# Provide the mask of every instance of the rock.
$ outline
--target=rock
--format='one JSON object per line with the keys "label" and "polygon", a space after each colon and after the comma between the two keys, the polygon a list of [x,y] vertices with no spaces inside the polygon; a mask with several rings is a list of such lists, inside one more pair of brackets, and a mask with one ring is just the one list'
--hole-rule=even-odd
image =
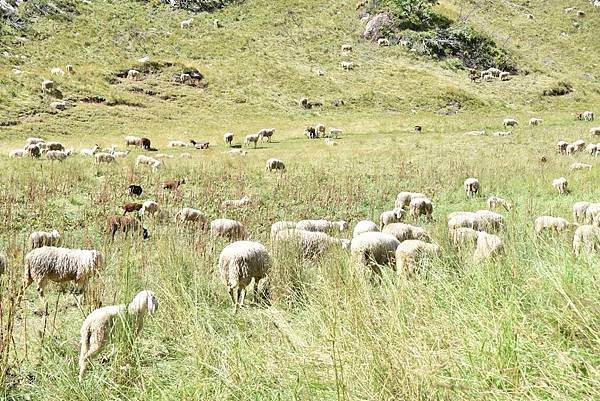
{"label": "rock", "polygon": [[376,41],[380,38],[386,36],[385,34],[392,30],[393,30],[393,20],[392,16],[388,13],[381,13],[376,15],[371,19],[367,23],[363,33],[363,38],[372,41]]}

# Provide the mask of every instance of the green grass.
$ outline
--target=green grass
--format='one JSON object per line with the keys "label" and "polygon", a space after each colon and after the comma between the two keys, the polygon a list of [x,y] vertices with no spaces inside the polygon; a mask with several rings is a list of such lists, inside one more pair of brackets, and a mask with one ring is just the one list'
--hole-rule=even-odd
{"label": "green grass", "polygon": [[[0,279],[0,306],[8,312],[10,296],[21,281],[28,236],[34,230],[56,228],[64,232],[64,246],[100,249],[108,263],[93,287],[105,304],[126,303],[140,288],[155,290],[161,306],[132,345],[123,340],[109,347],[93,362],[83,385],[77,382],[79,328],[90,306],[78,311],[68,286],[48,285],[49,317],[33,313],[44,305],[31,287],[17,311],[4,386],[0,387],[0,399],[65,400],[111,399],[312,400],[599,399],[600,308],[597,254],[576,258],[571,253],[571,234],[534,236],[533,219],[546,214],[571,218],[571,204],[581,200],[597,201],[600,196],[598,161],[585,153],[569,157],[555,154],[555,141],[585,138],[593,123],[575,122],[571,112],[598,109],[598,84],[582,75],[594,71],[599,15],[584,1],[574,2],[588,13],[577,30],[555,2],[531,1],[526,11],[509,2],[477,2],[481,7],[468,21],[512,50],[524,72],[505,83],[471,84],[465,71],[444,68],[449,65],[415,57],[399,47],[378,48],[359,40],[361,24],[351,2],[249,0],[213,14],[197,14],[190,30],[179,30],[179,22],[191,14],[153,3],[94,1],[69,23],[41,19],[35,22],[22,46],[5,37],[9,53],[28,57],[18,78],[11,73],[16,58],[0,60],[0,119],[19,124],[0,128],[0,249],[9,255],[10,268]],[[231,302],[217,272],[218,254],[225,244],[192,227],[178,227],[172,220],[179,207],[197,207],[213,218],[224,216],[242,221],[254,239],[270,247],[269,228],[274,221],[308,218],[345,219],[353,223],[392,208],[396,194],[403,190],[422,191],[435,202],[434,222],[420,222],[443,248],[442,256],[410,281],[387,270],[381,284],[374,284],[356,270],[342,250],[314,262],[300,262],[290,254],[276,258],[271,274],[273,299],[270,307],[251,305],[233,317]],[[5,155],[33,134],[56,139],[77,150],[85,146],[121,144],[125,134],[147,135],[161,152],[174,155],[157,174],[134,166],[137,150],[113,166],[98,165],[78,154],[61,163],[27,159],[11,160]],[[452,250],[444,218],[451,211],[482,209],[490,195],[504,196],[516,206],[506,215],[505,256],[475,266],[466,255]],[[111,244],[105,233],[105,217],[120,210],[128,183],[142,183],[146,198],[160,203],[160,216],[145,221],[153,237],[149,241],[121,240]],[[269,126],[277,128],[272,144],[264,144],[243,158],[226,155],[221,134],[231,129],[240,143],[244,135]],[[51,67],[75,64],[76,75],[55,80],[72,107],[60,113],[49,110],[51,99],[39,90]],[[176,65],[137,82],[108,80],[113,73],[130,67],[143,55]],[[345,130],[337,148],[303,138],[302,127],[319,122]],[[462,134],[473,129],[500,130],[502,118],[511,116],[522,122],[511,138],[467,137]],[[169,81],[182,65],[199,68],[209,85],[203,89],[182,86]],[[207,151],[185,150],[193,155],[191,161],[177,157],[184,149],[166,149],[168,140],[209,139],[213,146]],[[541,97],[542,91],[560,81],[570,82],[576,91],[563,97]],[[254,204],[245,210],[220,211],[221,200],[251,196]],[[472,175],[483,184],[480,198],[465,198],[461,182]],[[471,2],[443,2],[444,12],[455,18],[471,9]],[[176,195],[160,190],[162,180],[179,177],[189,180]],[[267,174],[263,163],[272,156],[286,161],[285,174]],[[573,192],[563,197],[554,193],[550,181],[565,175]],[[325,102],[323,109],[301,110],[296,101],[305,96]],[[454,99],[463,103],[459,114],[446,116],[436,112]],[[592,171],[568,172],[574,160],[594,164]],[[118,106],[81,102],[81,98],[97,95]],[[357,70],[343,73],[338,64],[347,58],[356,62]],[[545,119],[541,127],[529,128],[525,124],[532,115]],[[339,50],[348,41],[355,49],[346,57]],[[348,105],[337,109],[328,104],[341,97]],[[216,32],[211,25],[216,16],[225,26]],[[415,123],[424,126],[424,135],[412,134]],[[131,91],[133,87],[157,93],[151,96]],[[537,19],[525,20],[522,13],[531,11]],[[317,67],[327,71],[323,78],[315,74]],[[6,329],[6,313],[0,327]]]}

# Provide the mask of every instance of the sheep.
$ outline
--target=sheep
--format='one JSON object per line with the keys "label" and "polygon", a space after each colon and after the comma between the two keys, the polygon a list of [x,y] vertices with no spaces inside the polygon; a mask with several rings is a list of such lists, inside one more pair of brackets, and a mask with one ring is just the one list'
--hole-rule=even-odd
{"label": "sheep", "polygon": [[510,210],[511,206],[511,204],[506,200],[500,197],[495,196],[491,196],[493,197],[488,198],[486,204],[487,202],[487,208],[491,210],[499,207],[500,206],[507,210]]}
{"label": "sheep", "polygon": [[190,141],[195,148],[200,150],[204,150],[209,148],[209,142],[205,141],[198,142],[194,140],[190,140]]}
{"label": "sheep", "polygon": [[559,177],[561,178],[554,179],[552,182],[552,186],[557,190],[559,194],[566,194],[568,191],[568,181],[563,177]]}
{"label": "sheep", "polygon": [[352,45],[350,44],[343,44],[342,47],[342,51],[352,51],[353,49]]}
{"label": "sheep", "polygon": [[598,220],[599,215],[600,217],[600,203],[592,203],[586,208],[585,213],[585,220],[586,224],[595,224]]}
{"label": "sheep", "polygon": [[154,158],[142,155],[138,155],[136,159],[135,167],[136,166],[137,167],[142,164],[150,166],[153,170],[157,170],[162,166],[162,162],[161,161]]}
{"label": "sheep", "polygon": [[377,224],[370,220],[363,220],[358,222],[355,226],[353,230],[353,238],[354,238],[363,233],[368,232],[378,232],[380,231],[377,225]]}
{"label": "sheep", "polygon": [[54,86],[54,82],[51,80],[43,80],[42,85],[42,91],[45,92],[49,92],[53,90]]}
{"label": "sheep", "polygon": [[593,156],[594,155],[597,153],[598,149],[598,145],[596,144],[588,144],[585,149],[586,152]]}
{"label": "sheep", "polygon": [[173,140],[175,141],[171,141],[168,143],[168,147],[186,147],[187,145],[187,143],[183,141],[177,140]]}
{"label": "sheep", "polygon": [[128,186],[128,192],[130,196],[139,196],[143,193],[143,189],[140,185],[132,184]]}
{"label": "sheep", "polygon": [[241,199],[237,200],[226,200],[221,203],[221,208],[225,209],[226,208],[239,208],[244,207],[250,204],[250,198],[247,196],[243,196]]}
{"label": "sheep", "polygon": [[581,139],[574,141],[572,144],[575,150],[575,152],[580,152],[584,150],[586,145],[585,141]]}
{"label": "sheep", "polygon": [[234,315],[243,304],[246,292],[246,288],[254,278],[255,299],[256,300],[259,281],[267,276],[272,263],[271,258],[266,248],[261,243],[250,241],[238,241],[226,246],[221,252],[219,258],[219,269],[222,282],[227,286],[229,293],[234,304]]}
{"label": "sheep", "polygon": [[59,247],[45,246],[31,250],[25,257],[25,281],[23,289],[24,291],[31,283],[36,282],[38,292],[40,297],[44,297],[44,290],[48,280],[59,283],[69,281],[74,281],[80,290],[85,291],[86,286],[89,279],[100,270],[103,265],[103,256],[99,251],[95,250],[72,249]]}
{"label": "sheep", "polygon": [[572,144],[568,144],[565,149],[565,154],[567,155],[571,155],[577,151],[576,146]]}
{"label": "sheep", "polygon": [[41,149],[39,145],[27,145],[24,150],[27,151],[27,152],[30,157],[39,158],[41,155]]}
{"label": "sheep", "polygon": [[568,142],[564,141],[558,141],[556,146],[557,148],[558,153],[562,154],[566,154],[567,152]]}
{"label": "sheep", "polygon": [[35,137],[30,137],[26,139],[26,146],[29,145],[35,145],[43,143],[45,143],[45,140],[41,138]]}
{"label": "sheep", "polygon": [[543,120],[542,119],[533,117],[529,121],[529,126],[537,126],[541,124],[542,124]]}
{"label": "sheep", "polygon": [[502,81],[509,80],[510,76],[510,74],[511,73],[503,71],[505,72],[501,72],[498,77],[500,81]]}
{"label": "sheep", "polygon": [[385,211],[380,214],[379,222],[381,230],[387,225],[392,223],[396,223],[400,222],[406,213],[404,209],[400,208],[396,208],[389,211]]}
{"label": "sheep", "polygon": [[440,256],[441,250],[437,244],[432,244],[417,240],[407,240],[400,243],[395,252],[396,266],[396,270],[397,274],[401,274],[403,272],[410,276],[414,274],[418,266],[422,259],[428,256],[434,256],[432,257]]}
{"label": "sheep", "polygon": [[263,128],[265,129],[261,129],[258,134],[261,135],[261,141],[264,141],[266,137],[267,141],[267,142],[271,142],[272,136],[274,135],[275,131],[275,129],[273,128]]}
{"label": "sheep", "polygon": [[55,229],[49,232],[39,231],[33,232],[30,236],[30,243],[31,249],[39,248],[45,246],[55,246],[59,244],[61,236],[59,232]]}
{"label": "sheep", "polygon": [[248,152],[246,150],[240,149],[232,149],[227,152],[227,153],[233,156],[246,156]]}
{"label": "sheep", "polygon": [[65,159],[70,155],[70,151],[57,151],[51,150],[53,151],[48,151],[46,154],[47,159],[53,161],[58,161],[62,162]]}
{"label": "sheep", "polygon": [[528,19],[532,20],[534,19],[534,15],[529,13],[527,13],[526,12],[525,17]]}
{"label": "sheep", "polygon": [[213,27],[216,29],[220,28],[221,26],[219,19],[214,19],[213,22]]}
{"label": "sheep", "polygon": [[320,136],[324,135],[326,131],[326,126],[323,124],[320,123],[315,126],[315,132]]}
{"label": "sheep", "polygon": [[0,275],[2,275],[6,270],[8,266],[8,260],[5,254],[4,253],[0,253]]}
{"label": "sheep", "polygon": [[64,145],[62,143],[54,141],[50,141],[52,142],[46,142],[46,150],[49,151],[64,151],[65,149]]}
{"label": "sheep", "polygon": [[351,242],[351,258],[354,264],[358,267],[369,269],[376,274],[381,274],[381,270],[379,266],[391,265],[395,260],[395,254],[396,248],[400,245],[400,241],[394,236],[387,233],[379,232],[366,232],[354,237]]}
{"label": "sheep", "polygon": [[64,70],[62,68],[58,67],[53,67],[52,69],[51,67],[50,74],[53,75],[57,75],[64,76],[65,74]]}
{"label": "sheep", "polygon": [[504,217],[500,214],[492,211],[486,210],[479,210],[474,213],[477,223],[476,223],[478,231],[484,231],[493,232],[505,229],[505,222]]}
{"label": "sheep", "polygon": [[566,219],[558,217],[548,216],[541,216],[536,218],[534,224],[535,233],[539,234],[543,231],[548,230],[555,231],[556,233],[560,233],[565,231],[573,225],[566,220]]}
{"label": "sheep", "polygon": [[262,138],[262,134],[260,132],[257,134],[246,135],[244,141],[245,146],[249,147],[250,143],[254,143],[254,148],[258,147],[257,146],[258,141]]}
{"label": "sheep", "polygon": [[389,46],[390,44],[389,40],[385,38],[379,38],[377,42],[378,44],[378,46]]}
{"label": "sheep", "polygon": [[468,197],[475,197],[478,193],[480,188],[480,184],[478,180],[475,178],[467,178],[464,182],[464,189],[467,196]]}
{"label": "sheep", "polygon": [[182,185],[186,183],[186,179],[183,179],[179,180],[167,180],[163,182],[162,187],[164,189],[172,190],[176,190]]}
{"label": "sheep", "polygon": [[585,221],[586,216],[586,212],[588,208],[591,204],[590,202],[582,201],[581,202],[577,202],[573,205],[572,209],[573,213],[573,218],[576,223],[581,223]]}
{"label": "sheep", "polygon": [[142,144],[142,138],[135,136],[128,135],[130,136],[125,136],[124,139],[127,147],[131,145],[136,146],[141,146]]}
{"label": "sheep", "polygon": [[189,28],[194,19],[193,18],[189,18],[191,19],[184,20],[180,22],[180,25],[181,29],[188,28]]}
{"label": "sheep", "polygon": [[67,66],[66,64],[66,69],[67,73],[71,75],[74,74],[74,66],[70,64],[68,64]]}
{"label": "sheep", "polygon": [[145,314],[153,315],[158,309],[158,301],[154,292],[146,290],[137,293],[129,305],[124,304],[107,306],[96,309],[89,314],[84,321],[80,330],[79,380],[81,383],[90,360],[101,351],[110,338],[116,330],[131,330],[133,334],[138,335],[142,328]]}
{"label": "sheep", "polygon": [[97,164],[104,163],[111,163],[115,162],[116,159],[114,155],[107,153],[101,152],[95,154],[95,161]]}
{"label": "sheep", "polygon": [[221,218],[211,221],[210,226],[210,232],[212,236],[217,237],[223,237],[228,239],[231,241],[241,240],[245,240],[248,236],[246,231],[243,225],[239,222],[235,220]]}
{"label": "sheep", "polygon": [[141,72],[137,70],[133,69],[131,69],[127,71],[127,79],[136,80],[140,78]]}
{"label": "sheep", "polygon": [[586,111],[582,113],[581,114],[581,119],[585,121],[594,121],[594,113],[590,111]]}
{"label": "sheep", "polygon": [[190,208],[188,207],[184,207],[177,212],[175,216],[175,221],[179,223],[189,222],[193,222],[200,223],[202,227],[206,227],[208,223],[208,219],[204,213],[197,209]]}
{"label": "sheep", "polygon": [[272,158],[267,160],[265,168],[268,171],[280,170],[283,171],[285,170],[285,166],[284,162],[278,159]]}
{"label": "sheep", "polygon": [[81,149],[80,153],[81,155],[92,156],[101,148],[97,144],[93,146],[95,147],[89,148],[85,148]]}
{"label": "sheep", "polygon": [[589,164],[577,162],[571,164],[569,169],[572,171],[585,169],[590,170],[592,169],[592,165],[590,164]]}
{"label": "sheep", "polygon": [[116,151],[112,154],[116,160],[116,158],[126,158],[128,156],[129,152],[130,151]]}
{"label": "sheep", "polygon": [[503,121],[503,125],[505,129],[508,127],[514,127],[518,126],[518,124],[517,120],[510,118],[505,118]]}
{"label": "sheep", "polygon": [[136,211],[140,211],[142,209],[143,205],[142,203],[129,202],[122,205],[122,209],[124,210],[123,215]]}
{"label": "sheep", "polygon": [[310,139],[315,139],[319,137],[319,135],[315,128],[316,127],[309,126],[304,129],[304,134]]}
{"label": "sheep", "polygon": [[112,215],[107,218],[107,232],[111,237],[111,241],[114,241],[115,234],[118,232],[123,232],[126,237],[129,232],[140,234],[144,240],[148,239],[150,236],[149,231],[142,225],[140,221],[131,217],[127,216]]}
{"label": "sheep", "polygon": [[575,230],[573,242],[573,247],[575,255],[578,256],[580,255],[582,251],[589,253],[596,251],[600,251],[600,228],[592,225],[582,225]]}
{"label": "sheep", "polygon": [[492,67],[488,68],[488,69],[481,72],[481,76],[483,77],[484,75],[499,76],[502,72],[502,71],[496,68]]}
{"label": "sheep", "polygon": [[596,135],[600,135],[600,127],[592,127],[594,128],[590,128],[589,133],[590,133],[590,137],[594,137]]}
{"label": "sheep", "polygon": [[474,247],[477,241],[479,231],[466,227],[460,227],[450,231],[453,246],[454,245],[457,248],[470,248]]}
{"label": "sheep", "polygon": [[223,138],[225,143],[229,146],[231,147],[233,142],[234,136],[234,134],[230,132],[226,133],[225,133]]}
{"label": "sheep", "polygon": [[141,145],[143,149],[147,150],[151,150],[151,140],[148,138],[142,137],[141,140]]}
{"label": "sheep", "polygon": [[483,231],[477,232],[477,237],[475,250],[473,255],[473,259],[476,263],[482,260],[495,256],[499,254],[503,251],[503,243],[500,237]]}
{"label": "sheep", "polygon": [[345,220],[335,221],[330,221],[323,219],[318,220],[302,220],[297,223],[296,228],[300,230],[310,231],[315,232],[315,231],[324,232],[336,231],[340,232],[344,231],[348,228],[348,224]]}
{"label": "sheep", "polygon": [[25,157],[27,153],[26,152],[24,149],[14,149],[9,152],[9,157],[12,158],[20,158]]}
{"label": "sheep", "polygon": [[294,244],[299,248],[300,256],[305,259],[310,259],[319,257],[329,249],[336,246],[345,249],[349,248],[350,241],[346,240],[341,240],[330,236],[322,232],[313,232],[295,229],[287,229],[279,231],[275,236],[273,245],[277,247],[282,244]]}
{"label": "sheep", "polygon": [[270,238],[273,240],[278,232],[287,229],[292,229],[296,228],[297,224],[296,222],[290,221],[277,221],[271,225],[271,231]]}
{"label": "sheep", "polygon": [[430,240],[430,237],[426,230],[420,227],[414,226],[409,224],[401,223],[392,223],[385,226],[381,232],[392,235],[400,242],[411,239],[416,239],[426,241]]}
{"label": "sheep", "polygon": [[410,205],[410,203],[412,199],[419,198],[426,198],[426,195],[422,194],[423,193],[409,192],[400,192],[397,196],[395,203],[395,208],[404,208]]}
{"label": "sheep", "polygon": [[427,198],[423,197],[413,198],[410,202],[409,207],[412,217],[416,220],[421,216],[425,216],[427,220],[431,220],[433,211],[433,204],[431,200]]}
{"label": "sheep", "polygon": [[472,212],[453,212],[448,215],[447,220],[447,224],[450,231],[455,230],[461,228],[470,228],[475,230],[479,230],[479,220],[476,214]]}
{"label": "sheep", "polygon": [[330,128],[329,133],[330,137],[338,139],[337,138],[344,132],[340,129],[336,128]]}
{"label": "sheep", "polygon": [[341,65],[342,69],[347,71],[349,70],[353,70],[354,68],[354,63],[349,61],[344,61],[340,63],[342,64]]}
{"label": "sheep", "polygon": [[141,217],[147,215],[145,214],[150,214],[154,216],[158,210],[158,205],[155,201],[151,200],[147,200],[143,202],[143,203],[139,213]]}

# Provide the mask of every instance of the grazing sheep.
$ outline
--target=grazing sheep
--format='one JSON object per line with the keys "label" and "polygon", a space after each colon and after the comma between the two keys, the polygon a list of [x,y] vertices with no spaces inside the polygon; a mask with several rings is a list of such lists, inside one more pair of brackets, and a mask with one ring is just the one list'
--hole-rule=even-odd
{"label": "grazing sheep", "polygon": [[510,118],[505,118],[503,121],[503,125],[505,129],[508,127],[514,127],[518,126],[518,124],[517,120]]}
{"label": "grazing sheep", "polygon": [[107,306],[96,309],[89,314],[84,321],[80,330],[79,380],[81,383],[90,360],[102,350],[116,330],[124,330],[129,333],[136,335],[140,332],[143,326],[144,319],[144,315],[148,314],[153,315],[158,309],[158,301],[155,295],[152,291],[144,290],[137,294],[129,305],[124,304]]}
{"label": "grazing sheep", "polygon": [[128,186],[128,192],[130,196],[139,196],[143,193],[143,189],[140,185],[132,184]]}
{"label": "grazing sheep", "polygon": [[592,165],[590,164],[575,162],[570,165],[570,169],[571,171],[587,169],[587,170],[591,170],[592,169]]}
{"label": "grazing sheep", "polygon": [[122,205],[122,208],[124,211],[123,215],[136,211],[140,211],[142,209],[143,205],[144,204],[139,203],[135,203],[129,202]]}
{"label": "grazing sheep", "polygon": [[310,139],[315,139],[319,137],[319,135],[315,127],[309,126],[304,129],[304,134]]}
{"label": "grazing sheep", "polygon": [[594,113],[590,111],[586,111],[582,113],[581,114],[581,119],[585,121],[590,121],[588,122],[594,121]]}
{"label": "grazing sheep", "polygon": [[186,147],[187,145],[187,143],[183,141],[177,140],[173,140],[175,141],[171,141],[168,143],[168,147]]}
{"label": "grazing sheep", "polygon": [[506,200],[500,197],[494,196],[491,197],[487,199],[487,206],[490,210],[498,208],[500,206],[504,207],[506,210],[510,210],[511,206],[511,204]]}
{"label": "grazing sheep", "polygon": [[125,136],[125,142],[127,147],[131,145],[136,146],[142,146],[142,138],[135,136]]}
{"label": "grazing sheep", "polygon": [[95,161],[97,164],[104,163],[111,163],[115,162],[116,159],[114,155],[107,153],[101,152],[95,154]]}
{"label": "grazing sheep", "polygon": [[221,252],[219,258],[219,269],[222,281],[226,286],[234,304],[234,313],[237,313],[239,307],[243,306],[246,292],[246,288],[254,278],[255,300],[257,297],[257,293],[259,281],[267,276],[272,263],[271,258],[266,248],[261,244],[257,242],[247,241],[237,241],[225,247]]}
{"label": "grazing sheep", "polygon": [[282,244],[292,244],[298,247],[302,258],[307,259],[317,258],[323,254],[329,249],[333,247],[340,247],[344,249],[349,248],[350,241],[346,240],[341,240],[330,236],[322,232],[313,232],[295,229],[286,229],[278,232],[274,238],[274,246],[277,247]]}
{"label": "grazing sheep", "polygon": [[585,149],[585,152],[589,153],[591,155],[595,155],[598,149],[598,145],[596,144],[588,144]]}
{"label": "grazing sheep", "polygon": [[475,250],[473,255],[473,259],[476,263],[480,261],[500,254],[503,250],[503,243],[500,237],[493,234],[490,234],[484,231],[477,232],[477,237]]}
{"label": "grazing sheep", "polygon": [[204,228],[208,223],[208,219],[204,213],[199,210],[187,207],[181,209],[176,213],[175,217],[175,221],[180,223],[189,222],[193,222],[200,223]]}
{"label": "grazing sheep", "polygon": [[66,64],[66,69],[67,73],[71,75],[72,74],[74,74],[74,66],[70,64],[68,64],[67,66]]}
{"label": "grazing sheep", "polygon": [[590,202],[583,201],[581,202],[576,202],[573,206],[572,208],[573,212],[573,218],[576,223],[581,223],[585,222],[586,214],[586,212],[588,208],[591,204]]}
{"label": "grazing sheep", "polygon": [[33,232],[30,236],[30,243],[31,249],[39,248],[45,246],[55,246],[59,244],[61,236],[59,232],[55,229],[49,232],[39,231]]}
{"label": "grazing sheep", "polygon": [[378,46],[389,46],[390,44],[389,40],[385,38],[379,38],[377,42],[378,44]]}
{"label": "grazing sheep", "polygon": [[369,220],[362,220],[357,223],[354,228],[353,233],[353,238],[356,237],[361,234],[368,232],[378,232],[380,231],[377,225],[373,221]]}
{"label": "grazing sheep", "polygon": [[330,221],[323,219],[318,220],[302,220],[297,223],[296,228],[299,230],[309,231],[316,232],[325,232],[336,231],[340,232],[344,231],[348,228],[348,224],[345,220],[335,221]]}
{"label": "grazing sheep", "polygon": [[216,29],[220,28],[221,26],[219,19],[214,19],[213,22],[213,27]]}
{"label": "grazing sheep", "polygon": [[258,134],[261,136],[261,141],[264,141],[266,137],[267,141],[267,142],[271,142],[272,136],[274,135],[275,131],[275,129],[273,128],[263,128],[265,129],[261,129]]}
{"label": "grazing sheep", "polygon": [[542,119],[533,117],[529,121],[529,126],[537,126],[541,124],[542,124],[543,120]]}
{"label": "grazing sheep", "polygon": [[343,132],[343,130],[336,128],[330,128],[329,133],[330,137],[338,139],[338,138]]}
{"label": "grazing sheep", "polygon": [[546,230],[554,231],[558,233],[564,232],[572,226],[566,219],[558,217],[548,216],[541,216],[535,219],[534,225],[535,231],[538,234]]}
{"label": "grazing sheep", "polygon": [[198,142],[194,140],[190,140],[190,141],[195,148],[200,150],[204,150],[209,149],[209,142],[205,141]]}
{"label": "grazing sheep", "polygon": [[97,144],[93,146],[95,147],[89,148],[85,148],[81,149],[80,153],[81,155],[92,156],[101,148]]}
{"label": "grazing sheep", "polygon": [[58,67],[53,67],[52,69],[51,67],[50,74],[53,75],[57,75],[64,76],[65,74],[64,70],[62,68]]}
{"label": "grazing sheep", "polygon": [[352,45],[350,44],[343,44],[342,47],[342,51],[352,51],[353,49]]}
{"label": "grazing sheep", "polygon": [[510,77],[510,73],[508,72],[501,72],[498,77],[500,81],[504,81],[509,79]]}
{"label": "grazing sheep", "polygon": [[473,248],[477,241],[479,231],[466,227],[460,227],[450,231],[452,241],[453,245],[457,248]]}
{"label": "grazing sheep", "polygon": [[433,204],[431,200],[423,197],[413,198],[410,202],[409,207],[412,217],[416,220],[421,216],[425,216],[427,220],[431,220],[433,211]]}
{"label": "grazing sheep", "polygon": [[154,216],[158,210],[158,205],[155,201],[151,200],[147,200],[143,202],[142,207],[139,212],[140,216],[145,216],[146,214],[150,214]]}
{"label": "grazing sheep", "polygon": [[59,161],[61,162],[68,157],[71,153],[70,151],[65,151],[51,150],[46,153],[46,156],[48,160],[55,161]]}
{"label": "grazing sheep", "polygon": [[388,224],[401,222],[402,219],[406,213],[404,209],[398,208],[389,211],[385,211],[381,213],[379,218],[380,228],[382,229]]}
{"label": "grazing sheep", "polygon": [[285,166],[284,162],[278,159],[272,158],[267,160],[265,169],[268,171],[280,170],[283,171],[285,170]]}
{"label": "grazing sheep", "polygon": [[526,12],[525,17],[528,19],[532,20],[534,19],[534,15],[529,13],[527,13]]}
{"label": "grazing sheep", "polygon": [[262,138],[262,134],[260,132],[257,134],[253,134],[245,136],[244,145],[248,147],[249,147],[250,143],[254,143],[254,148],[258,147],[257,146],[258,141]]}
{"label": "grazing sheep", "polygon": [[344,61],[340,63],[342,64],[341,65],[342,69],[347,71],[349,70],[353,70],[354,68],[354,63],[349,61]]}
{"label": "grazing sheep", "polygon": [[478,180],[475,178],[467,178],[464,182],[464,189],[467,196],[468,197],[475,197],[478,193],[480,188],[480,184]]}
{"label": "grazing sheep", "polygon": [[141,74],[140,71],[133,69],[131,69],[127,71],[127,79],[135,80],[139,79]]}
{"label": "grazing sheep", "polygon": [[248,237],[247,233],[243,225],[239,222],[235,220],[221,218],[211,221],[210,226],[210,232],[212,236],[218,237],[222,237],[226,238],[231,241],[243,240]]}
{"label": "grazing sheep", "polygon": [[436,244],[432,244],[417,240],[405,240],[397,248],[395,252],[396,266],[396,270],[397,274],[401,274],[403,272],[410,276],[414,274],[422,260],[426,257],[439,257],[441,253],[440,247]]}
{"label": "grazing sheep", "polygon": [[142,137],[141,140],[141,145],[143,149],[148,150],[152,150],[151,145],[151,140],[148,138]]}
{"label": "grazing sheep", "polygon": [[567,152],[568,142],[564,141],[558,141],[556,147],[557,145],[557,149],[558,153],[562,154],[566,154]]}
{"label": "grazing sheep", "polygon": [[241,199],[237,200],[226,200],[221,203],[221,207],[225,209],[226,208],[239,208],[244,207],[250,204],[250,198],[247,196],[243,196]]}
{"label": "grazing sheep", "polygon": [[585,211],[585,220],[586,224],[595,224],[599,221],[600,215],[600,203],[591,203],[587,208]]}
{"label": "grazing sheep", "polygon": [[234,136],[234,134],[230,132],[226,133],[225,133],[223,138],[225,143],[229,146],[231,147],[233,142]]}
{"label": "grazing sheep", "polygon": [[297,225],[297,223],[292,221],[277,221],[271,225],[271,239],[273,240],[278,232],[283,230],[290,229],[295,229]]}
{"label": "grazing sheep", "polygon": [[493,67],[491,67],[486,70],[483,70],[481,73],[481,77],[487,75],[499,77],[502,72],[501,70]]}
{"label": "grazing sheep", "polygon": [[96,250],[91,250],[73,249],[57,247],[44,246],[30,251],[25,257],[25,277],[24,290],[33,282],[36,282],[39,295],[43,298],[45,287],[50,280],[59,283],[69,281],[74,281],[80,290],[84,291],[88,280],[103,266],[103,258],[101,253]]}
{"label": "grazing sheep", "polygon": [[193,18],[189,18],[191,19],[184,20],[180,22],[180,25],[181,29],[188,28],[189,28],[194,19]]}
{"label": "grazing sheep", "polygon": [[112,215],[107,218],[107,232],[111,237],[111,241],[114,241],[115,234],[118,232],[123,232],[126,237],[129,232],[134,233],[141,234],[144,240],[149,238],[149,233],[147,229],[143,227],[140,221],[131,217],[127,216]]}
{"label": "grazing sheep", "polygon": [[410,205],[410,203],[412,199],[421,198],[426,198],[426,195],[422,194],[423,193],[409,192],[400,192],[397,196],[395,203],[395,208],[404,208]]}
{"label": "grazing sheep", "polygon": [[246,150],[240,149],[232,149],[227,152],[227,153],[233,156],[246,156],[248,152]]}
{"label": "grazing sheep", "polygon": [[54,88],[54,82],[51,80],[43,80],[42,85],[42,91],[45,92],[49,92],[53,90]]}
{"label": "grazing sheep", "polygon": [[566,148],[565,149],[565,154],[570,155],[571,155],[577,151],[576,146],[573,144],[568,144]]}
{"label": "grazing sheep", "polygon": [[479,230],[479,220],[476,214],[472,212],[453,212],[448,215],[447,222],[449,230],[455,230],[461,228],[470,228],[474,230]]}
{"label": "grazing sheep", "polygon": [[41,149],[39,145],[27,145],[24,150],[27,152],[30,157],[39,158],[41,155]]}
{"label": "grazing sheep", "polygon": [[584,150],[586,145],[585,141],[581,139],[575,141],[571,144],[574,146],[576,152],[580,152]]}
{"label": "grazing sheep", "polygon": [[388,234],[393,235],[397,240],[401,242],[406,240],[415,239],[426,241],[430,240],[430,237],[426,230],[420,227],[414,226],[409,224],[401,223],[392,223],[385,226],[382,230],[382,232]]}
{"label": "grazing sheep", "polygon": [[590,137],[594,137],[596,135],[600,135],[600,127],[594,127],[589,130],[590,136]]}
{"label": "grazing sheep", "polygon": [[161,161],[154,158],[142,155],[138,155],[136,159],[135,167],[136,166],[137,167],[142,164],[150,166],[154,171],[158,170],[162,166],[162,162]]}
{"label": "grazing sheep", "polygon": [[500,214],[492,211],[486,210],[479,210],[474,213],[477,221],[477,230],[482,231],[494,232],[502,230],[505,228],[505,222],[504,217]]}
{"label": "grazing sheep", "polygon": [[381,232],[366,232],[354,237],[351,242],[351,256],[353,263],[359,267],[369,269],[374,273],[381,274],[380,266],[391,265],[395,260],[395,252],[400,243],[393,235]]}
{"label": "grazing sheep", "polygon": [[12,158],[21,158],[25,157],[27,153],[26,152],[24,149],[14,149],[9,152],[9,157]]}
{"label": "grazing sheep", "polygon": [[568,181],[563,177],[559,177],[561,178],[554,179],[552,183],[552,186],[557,190],[559,194],[566,194],[568,191]]}
{"label": "grazing sheep", "polygon": [[49,142],[46,142],[46,148],[44,148],[48,151],[65,151],[65,148],[63,144],[59,142],[53,141]]}
{"label": "grazing sheep", "polygon": [[575,230],[573,242],[573,247],[575,255],[579,256],[583,250],[585,253],[591,253],[595,251],[600,251],[600,228],[595,226],[589,225],[582,225]]}
{"label": "grazing sheep", "polygon": [[180,179],[182,180],[167,180],[163,182],[162,187],[164,189],[172,190],[176,190],[182,185],[186,183],[185,179]]}

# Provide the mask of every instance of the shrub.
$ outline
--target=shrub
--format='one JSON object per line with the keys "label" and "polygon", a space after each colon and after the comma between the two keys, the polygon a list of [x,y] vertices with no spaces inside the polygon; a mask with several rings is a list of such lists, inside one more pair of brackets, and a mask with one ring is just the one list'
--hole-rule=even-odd
{"label": "shrub", "polygon": [[559,81],[551,87],[544,90],[542,94],[544,96],[562,96],[570,93],[574,90],[571,84],[567,82],[563,81]]}

